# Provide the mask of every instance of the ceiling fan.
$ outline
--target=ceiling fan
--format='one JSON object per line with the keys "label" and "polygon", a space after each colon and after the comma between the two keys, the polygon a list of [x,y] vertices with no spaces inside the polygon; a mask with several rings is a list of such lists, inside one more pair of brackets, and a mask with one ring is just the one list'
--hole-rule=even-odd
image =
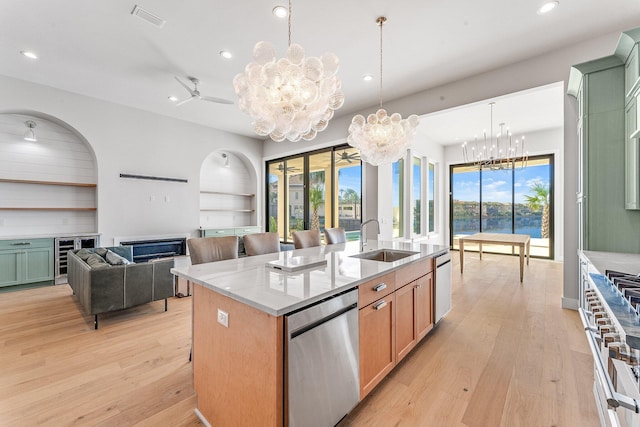
{"label": "ceiling fan", "polygon": [[221,98],[201,95],[200,91],[198,89],[199,80],[194,77],[188,77],[188,78],[194,86],[193,90],[184,82],[176,76],[174,76],[177,81],[189,92],[191,96],[183,100],[176,103],[176,107],[182,105],[194,99],[198,99],[200,100],[223,104],[233,104],[233,101]]}
{"label": "ceiling fan", "polygon": [[[295,167],[293,166],[289,166],[285,168],[287,173],[292,172],[296,172],[299,170]],[[280,163],[279,165],[278,163],[278,171],[282,173],[283,172],[285,171],[284,163]]]}
{"label": "ceiling fan", "polygon": [[337,163],[344,161],[351,163],[355,160],[358,161],[360,160],[360,154],[356,152],[351,153],[347,153],[345,149],[342,153],[336,153],[338,158],[336,162]]}

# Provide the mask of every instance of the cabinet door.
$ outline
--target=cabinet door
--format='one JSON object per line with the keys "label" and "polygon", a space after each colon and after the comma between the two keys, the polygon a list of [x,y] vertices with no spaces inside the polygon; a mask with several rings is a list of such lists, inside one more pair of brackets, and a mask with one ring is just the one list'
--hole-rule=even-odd
{"label": "cabinet door", "polygon": [[23,257],[20,250],[2,250],[0,253],[0,286],[6,286],[19,284],[21,279],[22,261]]}
{"label": "cabinet door", "polygon": [[395,295],[396,301],[396,352],[397,362],[403,359],[415,346],[417,342],[416,321],[416,313],[417,303],[416,299],[417,285],[417,281],[414,281],[396,291]]}
{"label": "cabinet door", "polygon": [[636,87],[636,83],[639,77],[640,68],[640,64],[638,54],[638,44],[636,44],[631,51],[625,63],[625,90],[626,100],[625,104],[629,102],[632,98],[633,92]]}
{"label": "cabinet door", "polygon": [[44,281],[53,280],[54,276],[54,264],[53,247],[49,247],[47,248],[39,248],[29,249],[24,251],[24,262],[25,267],[23,283],[30,283]]}
{"label": "cabinet door", "polygon": [[395,302],[394,293],[383,298],[359,310],[359,341],[360,363],[360,398],[362,399],[392,370],[396,363],[395,352]]}
{"label": "cabinet door", "polygon": [[416,327],[417,341],[419,341],[433,328],[434,322],[434,317],[432,300],[433,296],[433,274],[429,272],[429,274],[420,278],[415,282],[416,306]]}
{"label": "cabinet door", "polygon": [[625,109],[625,200],[625,209],[636,210],[640,209],[639,190],[640,182],[640,172],[639,168],[640,154],[638,150],[638,138],[631,138],[631,134],[635,132],[637,125],[637,107],[636,100],[634,97]]}

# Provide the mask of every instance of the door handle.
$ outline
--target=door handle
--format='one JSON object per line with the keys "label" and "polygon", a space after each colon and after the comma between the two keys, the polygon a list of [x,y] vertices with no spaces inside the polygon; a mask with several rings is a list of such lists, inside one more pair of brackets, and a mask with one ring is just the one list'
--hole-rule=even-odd
{"label": "door handle", "polygon": [[379,302],[375,304],[374,303],[373,309],[375,310],[379,310],[385,307],[387,304],[388,303],[383,300]]}
{"label": "door handle", "polygon": [[381,283],[373,287],[373,289],[375,292],[379,292],[387,288],[387,285],[385,283]]}

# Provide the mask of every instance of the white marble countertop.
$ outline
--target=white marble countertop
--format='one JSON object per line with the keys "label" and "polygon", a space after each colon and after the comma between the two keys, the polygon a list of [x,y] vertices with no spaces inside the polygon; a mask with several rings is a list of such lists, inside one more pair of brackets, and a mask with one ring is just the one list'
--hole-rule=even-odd
{"label": "white marble countertop", "polygon": [[[176,267],[171,270],[173,274],[183,278],[275,316],[281,316],[342,291],[350,289],[370,279],[420,260],[447,252],[448,246],[370,240],[365,247],[365,252],[381,249],[391,249],[417,252],[416,254],[394,262],[381,262],[351,257],[359,252],[359,241],[329,245],[195,265],[191,265],[188,257],[176,259]],[[293,272],[285,272],[266,266],[269,261],[284,262],[292,257],[304,257],[310,261],[326,260],[326,265]]]}
{"label": "white marble countertop", "polygon": [[594,266],[600,274],[605,274],[605,270],[613,270],[637,275],[640,274],[640,254],[607,252],[589,251],[586,250],[582,252]]}

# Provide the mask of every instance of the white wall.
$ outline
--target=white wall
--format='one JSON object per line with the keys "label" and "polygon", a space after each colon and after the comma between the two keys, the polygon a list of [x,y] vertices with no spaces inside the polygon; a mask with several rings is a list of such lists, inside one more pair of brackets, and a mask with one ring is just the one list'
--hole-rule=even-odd
{"label": "white wall", "polygon": [[[387,111],[400,113],[404,117],[412,113],[421,115],[476,102],[524,90],[562,81],[566,92],[570,69],[572,65],[611,55],[614,51],[621,32],[627,29],[622,27],[620,30],[594,39],[588,40],[513,64],[459,81],[433,88],[396,100],[384,103]],[[577,157],[572,155],[564,158],[564,191],[568,196],[563,200],[564,216],[556,219],[564,222],[564,268],[563,307],[575,307],[578,295],[577,234],[575,197],[569,197],[575,194],[577,181]],[[345,141],[349,124],[354,114],[367,114],[375,110],[374,106],[369,110],[359,111],[332,119],[327,129],[319,134],[314,143],[302,146],[298,143],[283,142],[277,143],[270,141],[265,143],[264,152],[265,157],[278,157],[279,153],[293,153],[333,144],[337,141]],[[577,153],[577,136],[576,131],[577,115],[575,99],[565,94],[564,101],[564,153]],[[343,108],[348,108],[348,100]],[[378,186],[382,185],[379,179]]]}
{"label": "white wall", "polygon": [[[564,144],[564,133],[563,129],[553,129],[549,130],[541,131],[526,134],[527,150],[530,156],[549,154],[554,154],[554,213],[554,259],[562,262],[564,255],[564,228],[565,224],[564,207],[564,202],[565,186],[563,177],[565,165]],[[450,183],[448,177],[449,169],[449,165],[465,163],[460,144],[446,146],[445,152],[447,177],[446,182],[446,191],[448,195],[450,191]],[[449,225],[447,222],[447,228],[446,243],[450,244],[449,240],[450,234]],[[449,218],[449,213],[450,207],[447,200],[445,208],[446,210],[446,217]]]}
{"label": "white wall", "polygon": [[[257,140],[178,120],[15,79],[0,76],[0,113],[8,112],[52,116],[67,124],[86,139],[95,153],[97,164],[97,186],[98,230],[103,245],[111,245],[114,237],[129,237],[154,235],[189,234],[195,236],[199,227],[199,212],[200,168],[205,158],[213,151],[222,149],[242,153],[255,170],[262,171],[262,142]],[[139,180],[119,178],[120,173],[188,179],[188,183]],[[255,178],[255,190],[263,188],[261,172]],[[259,191],[256,202],[258,219],[262,204]]]}
{"label": "white wall", "polygon": [[[73,132],[48,119],[20,114],[0,114],[0,179],[26,181],[30,183],[0,182],[0,237],[32,236],[58,234],[93,233],[96,229],[96,214],[94,210],[80,210],[84,209],[96,209],[96,193],[94,187],[33,184],[34,181],[81,184],[96,184],[96,167],[93,153],[83,140]],[[37,141],[25,141],[23,137],[27,128],[25,124],[27,120],[34,122]],[[13,210],[5,208],[15,208],[28,210]]]}

